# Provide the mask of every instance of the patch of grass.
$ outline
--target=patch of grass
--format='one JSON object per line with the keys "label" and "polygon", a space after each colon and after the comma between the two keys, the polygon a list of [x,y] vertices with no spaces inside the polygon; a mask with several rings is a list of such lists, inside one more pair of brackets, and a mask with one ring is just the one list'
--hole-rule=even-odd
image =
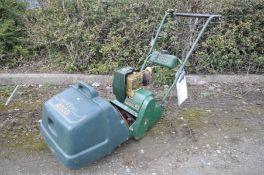
{"label": "patch of grass", "polygon": [[10,95],[12,92],[12,88],[13,90],[15,86],[0,86],[0,103],[3,99],[3,101],[6,100],[7,100],[7,99]]}
{"label": "patch of grass", "polygon": [[207,91],[203,91],[202,93],[201,91],[201,96],[204,97],[206,97],[214,95],[214,93],[212,92]]}
{"label": "patch of grass", "polygon": [[170,125],[170,121],[167,120],[163,118],[161,118],[154,126],[152,129],[151,128],[149,133],[152,135],[159,135],[163,132],[164,133],[168,133],[170,129],[168,126]]}
{"label": "patch of grass", "polygon": [[192,128],[193,129],[197,129],[203,127],[204,125],[203,119],[208,117],[208,112],[203,109],[199,108],[191,108],[187,109],[182,113],[178,116],[181,117],[187,122],[188,126]]}
{"label": "patch of grass", "polygon": [[[5,135],[7,142],[0,145],[0,149],[1,147],[3,148],[14,149],[18,151],[32,152],[36,152],[41,151],[47,149],[47,147],[43,140],[40,138],[40,134],[41,133],[33,131],[35,132],[29,132],[22,134],[17,134],[13,133],[12,135],[8,134],[5,134]],[[4,133],[9,132],[7,131],[1,133],[2,137]]]}
{"label": "patch of grass", "polygon": [[[208,117],[208,113],[206,110],[199,108],[188,108],[178,114],[179,115],[170,116],[169,110],[167,116],[164,117],[159,120],[150,131],[150,134],[153,135],[159,135],[163,132],[165,134],[175,132],[182,127],[181,125],[185,123],[192,129],[198,129],[202,127],[204,127],[205,123],[203,121]],[[183,118],[183,120],[180,119]]]}
{"label": "patch of grass", "polygon": [[3,105],[5,104],[0,104],[0,112],[7,112],[15,110],[24,110],[28,111],[33,110],[36,108],[36,104],[34,103],[30,104],[30,103],[17,102],[17,101],[15,102],[9,102],[11,103],[7,106]]}

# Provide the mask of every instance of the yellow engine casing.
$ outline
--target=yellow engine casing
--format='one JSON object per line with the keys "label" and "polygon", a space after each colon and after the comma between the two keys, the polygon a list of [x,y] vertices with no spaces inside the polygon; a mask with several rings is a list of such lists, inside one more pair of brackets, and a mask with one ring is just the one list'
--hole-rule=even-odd
{"label": "yellow engine casing", "polygon": [[143,72],[134,72],[130,74],[129,74],[126,79],[126,95],[131,98],[132,97],[133,97],[135,93],[134,90],[135,90],[143,86]]}

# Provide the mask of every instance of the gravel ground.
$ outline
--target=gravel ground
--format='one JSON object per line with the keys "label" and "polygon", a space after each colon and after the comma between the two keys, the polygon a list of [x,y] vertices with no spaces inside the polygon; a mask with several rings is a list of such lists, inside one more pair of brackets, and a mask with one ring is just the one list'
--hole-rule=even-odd
{"label": "gravel ground", "polygon": [[[117,174],[148,174],[152,175],[165,174],[182,174],[186,175],[213,174],[233,174],[264,175],[264,169],[264,84],[242,84],[237,83],[235,84],[205,84],[198,86],[188,86],[189,98],[182,107],[178,107],[176,104],[175,94],[173,94],[166,107],[165,115],[148,133],[144,138],[138,141],[131,140],[123,144],[111,154],[89,166],[87,166],[79,170],[68,170],[61,165],[43,142],[39,134],[38,122],[41,118],[40,113],[43,102],[66,87],[63,86],[50,86],[46,85],[22,86],[18,90],[17,94],[7,108],[3,105],[15,86],[0,86],[0,170],[1,174],[78,174]],[[110,87],[101,85],[97,88],[100,95],[108,98],[112,97]],[[157,87],[152,89],[154,89],[158,97],[162,96],[163,87]]]}

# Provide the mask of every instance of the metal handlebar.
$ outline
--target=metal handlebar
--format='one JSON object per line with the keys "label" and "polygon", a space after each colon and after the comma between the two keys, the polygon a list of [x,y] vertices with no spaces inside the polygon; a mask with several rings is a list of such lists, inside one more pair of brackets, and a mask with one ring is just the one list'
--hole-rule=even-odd
{"label": "metal handlebar", "polygon": [[165,24],[168,17],[189,17],[204,18],[208,18],[202,29],[200,31],[197,37],[193,43],[190,50],[188,52],[182,62],[181,65],[175,74],[175,78],[174,81],[167,92],[166,93],[162,100],[161,105],[162,106],[163,106],[167,99],[171,91],[176,84],[182,72],[187,61],[195,49],[195,48],[202,36],[205,30],[213,18],[218,18],[221,16],[219,15],[204,14],[192,13],[176,13],[172,10],[168,10],[163,17],[156,34],[152,42],[152,43],[151,47],[143,64],[140,70],[143,71],[150,58],[150,56],[153,51],[156,47],[157,40],[160,33],[164,24]]}
{"label": "metal handlebar", "polygon": [[220,15],[208,14],[193,13],[173,13],[173,16],[190,17],[194,17],[203,18],[216,17],[220,17]]}

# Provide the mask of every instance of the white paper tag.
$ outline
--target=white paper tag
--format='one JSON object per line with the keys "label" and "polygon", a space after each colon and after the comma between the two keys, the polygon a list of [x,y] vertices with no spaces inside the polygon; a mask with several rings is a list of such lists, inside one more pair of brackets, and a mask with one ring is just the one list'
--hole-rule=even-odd
{"label": "white paper tag", "polygon": [[184,75],[184,71],[180,76],[178,81],[176,85],[177,92],[178,106],[179,106],[188,98],[187,87],[186,79]]}

